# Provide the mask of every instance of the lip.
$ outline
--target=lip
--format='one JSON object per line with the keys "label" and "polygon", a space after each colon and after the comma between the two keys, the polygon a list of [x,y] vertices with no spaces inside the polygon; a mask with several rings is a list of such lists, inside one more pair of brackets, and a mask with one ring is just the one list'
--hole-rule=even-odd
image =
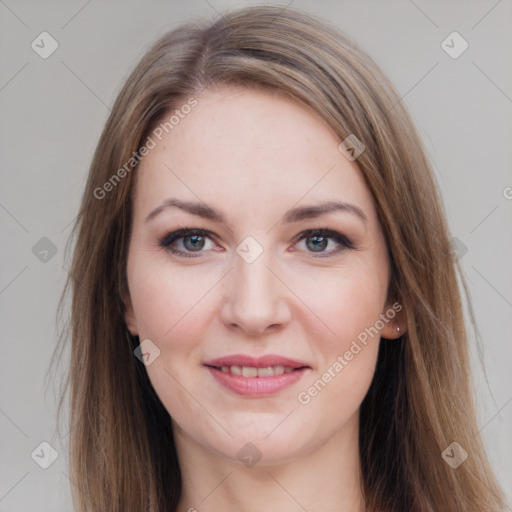
{"label": "lip", "polygon": [[[245,355],[238,354],[220,358],[206,362],[204,364],[218,383],[230,391],[242,396],[255,397],[261,397],[271,395],[291,386],[300,380],[307,371],[311,370],[310,366],[304,363],[284,357],[276,355],[266,355],[256,358]],[[220,368],[223,366],[236,366],[259,367],[277,366],[280,365],[295,368],[292,372],[270,377],[245,377],[223,372]]]}
{"label": "lip", "polygon": [[226,356],[205,362],[203,365],[215,367],[230,366],[263,367],[282,365],[296,369],[309,366],[308,364],[285,357],[271,354],[261,356],[256,358],[248,355],[240,354],[233,354],[235,355]]}

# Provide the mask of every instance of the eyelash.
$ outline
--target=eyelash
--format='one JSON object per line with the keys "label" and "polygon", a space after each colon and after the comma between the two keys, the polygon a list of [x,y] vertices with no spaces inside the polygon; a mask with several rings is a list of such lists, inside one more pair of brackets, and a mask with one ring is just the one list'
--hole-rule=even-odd
{"label": "eyelash", "polygon": [[[328,252],[319,252],[309,251],[316,258],[325,258],[330,257],[345,249],[356,249],[355,245],[345,236],[335,231],[325,228],[305,230],[297,236],[293,244],[295,244],[309,237],[316,237],[330,238],[340,245],[339,247]],[[171,244],[178,240],[191,236],[196,235],[213,239],[211,232],[200,228],[185,228],[170,233],[166,235],[159,241],[159,245],[169,251],[173,254],[185,257],[198,257],[200,253],[205,251],[195,251],[199,254],[195,255],[193,251],[183,251],[172,248]]]}

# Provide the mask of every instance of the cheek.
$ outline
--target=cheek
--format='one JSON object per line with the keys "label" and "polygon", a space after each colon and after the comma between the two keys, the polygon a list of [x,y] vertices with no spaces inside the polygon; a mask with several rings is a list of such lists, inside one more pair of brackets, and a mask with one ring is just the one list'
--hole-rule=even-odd
{"label": "cheek", "polygon": [[370,386],[374,373],[378,355],[380,336],[374,325],[380,317],[384,294],[353,277],[336,281],[324,302],[319,295],[316,303],[311,302],[311,308],[323,313],[322,319],[333,332],[326,336],[315,338],[315,349],[320,356],[320,364],[315,373],[305,380],[296,398],[307,418],[309,415],[321,417],[329,410],[329,417],[326,421],[325,428],[335,430],[345,423],[356,413]]}
{"label": "cheek", "polygon": [[209,326],[214,321],[215,303],[215,286],[219,279],[212,270],[207,274],[198,271],[198,267],[192,267],[178,271],[167,264],[156,264],[141,259],[133,262],[130,284],[130,290],[141,342],[145,339],[149,339],[156,344],[160,351],[159,356],[146,369],[149,378],[157,394],[172,417],[184,423],[201,414],[201,410],[196,401],[190,399],[189,389],[196,396],[201,396],[201,386],[205,385],[204,381],[205,375],[199,363],[201,359],[201,343]]}
{"label": "cheek", "polygon": [[[380,337],[379,331],[376,327],[386,298],[387,274],[375,266],[361,261],[357,263],[316,275],[316,287],[312,282],[305,279],[296,282],[298,296],[307,297],[306,307],[316,313],[321,322],[309,315],[311,320],[306,328],[319,358],[319,368],[304,384],[301,390],[304,394],[298,397],[301,404],[306,404],[314,401],[315,405],[305,409],[320,411],[323,407],[332,408],[332,403],[340,403],[340,396],[344,405],[332,413],[337,421],[343,421],[358,408],[370,385],[377,360]],[[324,335],[318,335],[320,326]]]}
{"label": "cheek", "polygon": [[368,264],[359,261],[353,264],[334,269],[317,269],[313,272],[307,273],[296,273],[295,277],[289,276],[289,282],[293,282],[293,290],[302,301],[296,301],[297,308],[302,308],[302,313],[296,312],[302,319],[310,318],[308,330],[324,333],[320,338],[325,341],[332,350],[343,351],[347,345],[368,327],[373,326],[381,313],[386,297],[387,282],[385,273],[374,267],[370,269]]}
{"label": "cheek", "polygon": [[167,263],[157,264],[141,260],[133,262],[130,284],[130,291],[141,338],[148,338],[159,344],[163,343],[167,345],[175,339],[180,339],[180,346],[193,339],[200,326],[200,319],[202,323],[208,316],[208,312],[211,308],[208,295],[214,288],[219,279],[214,269],[209,269],[209,273],[199,272],[197,267],[184,268],[178,272]]}

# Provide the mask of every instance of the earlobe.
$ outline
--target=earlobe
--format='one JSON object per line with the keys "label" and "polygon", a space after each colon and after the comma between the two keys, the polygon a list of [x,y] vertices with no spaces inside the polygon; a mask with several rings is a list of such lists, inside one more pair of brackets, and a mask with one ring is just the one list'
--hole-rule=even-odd
{"label": "earlobe", "polygon": [[129,296],[124,298],[124,316],[125,322],[129,331],[132,336],[138,336],[138,331],[136,323],[136,320],[134,312],[132,303]]}
{"label": "earlobe", "polygon": [[403,329],[397,322],[400,320],[395,320],[397,321],[392,321],[386,324],[384,328],[382,329],[381,334],[382,337],[388,339],[397,339],[401,337],[405,334]]}
{"label": "earlobe", "polygon": [[405,310],[402,305],[397,302],[390,306],[388,302],[387,307],[383,315],[387,320],[387,321],[381,331],[381,337],[388,339],[397,339],[402,337],[406,332],[406,324],[407,326]]}

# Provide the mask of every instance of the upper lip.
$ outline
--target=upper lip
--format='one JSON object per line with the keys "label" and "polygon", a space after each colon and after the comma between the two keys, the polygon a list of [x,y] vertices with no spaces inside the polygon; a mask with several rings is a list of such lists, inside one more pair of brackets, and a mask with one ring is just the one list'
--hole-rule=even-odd
{"label": "upper lip", "polygon": [[241,354],[234,354],[231,355],[211,360],[204,363],[207,366],[219,367],[226,366],[231,366],[252,367],[261,368],[280,365],[286,367],[290,367],[295,369],[310,366],[305,363],[281,356],[270,354],[257,357]]}

